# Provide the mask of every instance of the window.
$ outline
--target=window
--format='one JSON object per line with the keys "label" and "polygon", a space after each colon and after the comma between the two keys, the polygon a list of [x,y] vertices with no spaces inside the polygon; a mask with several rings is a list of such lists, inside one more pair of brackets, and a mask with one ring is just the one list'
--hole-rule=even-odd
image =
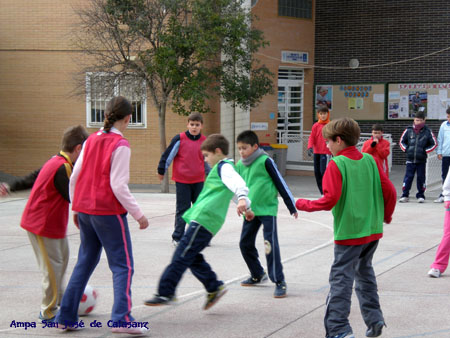
{"label": "window", "polygon": [[86,73],[86,103],[87,127],[102,127],[106,105],[113,96],[121,95],[125,97],[132,103],[133,107],[132,117],[129,126],[131,128],[146,128],[146,89],[145,82],[141,79],[139,79],[132,75],[118,78],[114,74],[106,73]]}
{"label": "window", "polygon": [[282,16],[311,19],[312,17],[312,0],[278,0],[278,16]]}

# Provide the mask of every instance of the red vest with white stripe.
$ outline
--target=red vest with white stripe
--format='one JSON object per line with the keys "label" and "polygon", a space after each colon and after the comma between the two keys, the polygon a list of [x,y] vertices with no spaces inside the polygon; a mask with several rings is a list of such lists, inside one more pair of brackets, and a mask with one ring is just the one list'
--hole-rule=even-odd
{"label": "red vest with white stripe", "polygon": [[172,180],[176,182],[188,184],[203,182],[205,180],[204,159],[200,146],[206,138],[203,134],[198,140],[191,140],[184,132],[180,134],[180,144],[177,155],[175,157],[173,163],[173,167]]}
{"label": "red vest with white stripe", "polygon": [[112,132],[106,133],[100,131],[89,136],[84,146],[82,167],[76,182],[72,204],[72,209],[75,211],[93,215],[111,215],[124,214],[126,210],[117,199],[112,191],[110,183],[111,157],[114,150],[120,145],[129,146],[128,141],[120,135]]}
{"label": "red vest with white stripe", "polygon": [[55,156],[46,162],[40,171],[34,184],[21,219],[21,227],[30,232],[40,236],[57,239],[64,238],[66,235],[69,211],[69,203],[60,193],[56,188],[54,184],[54,178],[56,173],[61,166],[65,164],[70,167],[66,171],[70,177],[72,164],[65,158],[61,156]]}

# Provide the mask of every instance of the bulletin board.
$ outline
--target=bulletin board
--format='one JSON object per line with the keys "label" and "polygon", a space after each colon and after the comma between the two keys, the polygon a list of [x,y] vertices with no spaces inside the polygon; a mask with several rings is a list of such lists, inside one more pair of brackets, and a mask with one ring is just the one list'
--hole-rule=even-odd
{"label": "bulletin board", "polygon": [[392,84],[388,84],[388,119],[392,120],[399,119],[412,119],[417,111],[424,111],[427,119],[446,119],[446,110],[450,105],[450,83],[416,83]]}
{"label": "bulletin board", "polygon": [[340,85],[316,85],[315,90],[315,106],[316,110],[322,106],[326,105],[329,109],[331,113],[331,119],[342,117],[350,117],[356,120],[384,120],[385,116],[385,98],[386,84],[342,84]]}

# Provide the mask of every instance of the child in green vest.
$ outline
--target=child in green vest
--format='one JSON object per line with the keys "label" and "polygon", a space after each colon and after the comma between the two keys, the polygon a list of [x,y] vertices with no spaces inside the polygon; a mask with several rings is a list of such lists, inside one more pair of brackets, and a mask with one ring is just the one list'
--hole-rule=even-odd
{"label": "child in green vest", "polygon": [[249,278],[241,282],[241,286],[255,286],[267,280],[267,276],[258,258],[258,254],[255,244],[257,233],[262,223],[266,257],[270,280],[275,284],[274,298],[285,298],[287,286],[284,277],[280,254],[277,231],[278,194],[279,192],[291,214],[296,218],[298,217],[294,199],[282,176],[279,172],[274,162],[259,146],[258,136],[252,131],[248,130],[241,133],[237,138],[237,145],[241,158],[236,167],[237,171],[243,178],[249,187],[250,191],[249,196],[255,216],[252,220],[244,220],[240,241],[240,250],[251,274]]}
{"label": "child in green vest", "polygon": [[226,157],[229,149],[229,143],[225,137],[219,134],[212,134],[201,144],[201,150],[206,161],[212,168],[204,184],[202,191],[193,206],[184,213],[183,218],[189,225],[188,229],[177,246],[171,262],[166,268],[159,281],[158,292],[152,299],[145,301],[145,305],[152,306],[167,304],[175,299],[175,291],[178,284],[187,268],[190,268],[195,277],[202,283],[207,291],[207,299],[204,307],[205,311],[215,304],[226,292],[223,282],[217,279],[216,275],[204,258],[201,252],[208,245],[212,238],[220,229],[224,223],[230,202],[234,195],[237,199],[237,212],[239,216],[244,215],[249,221],[255,216],[250,209],[250,201],[248,197],[248,189],[243,179],[235,170],[233,162]]}
{"label": "child in green vest", "polygon": [[396,191],[383,169],[370,154],[360,153],[355,146],[359,140],[360,128],[352,118],[342,118],[332,121],[323,128],[323,135],[333,156],[324,174],[323,185],[324,197],[314,201],[299,198],[296,203],[297,210],[309,211],[332,210],[334,218],[334,261],[332,265],[329,279],[330,283],[330,291],[326,300],[327,307],[324,320],[327,338],[354,337],[348,318],[350,311],[353,284],[355,281],[355,291],[359,301],[362,316],[368,328],[366,332],[366,337],[377,337],[381,335],[382,329],[385,324],[379,301],[376,278],[372,265],[372,259],[379,241],[383,234],[383,221],[390,224],[396,203]]}

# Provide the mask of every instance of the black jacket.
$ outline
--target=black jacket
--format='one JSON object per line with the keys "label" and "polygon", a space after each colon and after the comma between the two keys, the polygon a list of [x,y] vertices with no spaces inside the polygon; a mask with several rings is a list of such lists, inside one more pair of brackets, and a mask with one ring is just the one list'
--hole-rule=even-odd
{"label": "black jacket", "polygon": [[400,139],[400,143],[399,144],[402,150],[402,151],[406,152],[407,161],[414,163],[425,163],[427,160],[427,153],[433,151],[437,146],[436,138],[430,129],[425,125],[418,134],[415,133],[413,127],[411,126],[405,129]]}

